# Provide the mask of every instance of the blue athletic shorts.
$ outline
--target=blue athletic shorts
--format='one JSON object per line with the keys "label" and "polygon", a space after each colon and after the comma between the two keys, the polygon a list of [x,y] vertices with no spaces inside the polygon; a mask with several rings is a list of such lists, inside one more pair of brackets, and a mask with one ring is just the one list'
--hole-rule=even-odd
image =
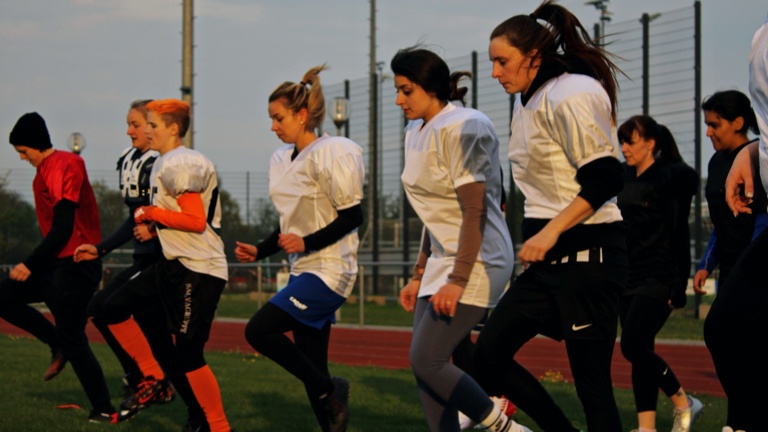
{"label": "blue athletic shorts", "polygon": [[317,276],[311,273],[303,273],[297,276],[291,275],[286,286],[270,299],[270,302],[291,315],[303,324],[320,330],[328,321],[335,323],[335,313],[344,303],[347,299],[333,291]]}

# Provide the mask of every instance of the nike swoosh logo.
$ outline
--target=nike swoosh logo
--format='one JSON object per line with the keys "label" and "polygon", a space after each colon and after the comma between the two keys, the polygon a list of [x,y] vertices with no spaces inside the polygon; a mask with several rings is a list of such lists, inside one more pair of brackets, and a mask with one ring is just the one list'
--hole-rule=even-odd
{"label": "nike swoosh logo", "polygon": [[591,323],[587,324],[577,326],[576,324],[574,324],[572,326],[572,330],[575,331],[579,331],[589,327],[593,324]]}
{"label": "nike swoosh logo", "polygon": [[667,375],[668,369],[669,371],[668,367],[666,368],[665,369],[662,375]]}

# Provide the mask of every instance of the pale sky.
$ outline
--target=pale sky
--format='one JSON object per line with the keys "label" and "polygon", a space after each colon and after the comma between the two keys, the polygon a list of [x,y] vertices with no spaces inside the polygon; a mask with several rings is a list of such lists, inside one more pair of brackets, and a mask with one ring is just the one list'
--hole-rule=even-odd
{"label": "pale sky", "polygon": [[[7,144],[8,133],[21,114],[36,110],[46,119],[54,146],[63,149],[70,132],[82,132],[88,144],[82,155],[89,168],[112,169],[120,151],[131,144],[125,133],[125,117],[129,103],[135,99],[181,97],[181,0],[0,0],[0,134],[6,145],[0,145],[0,170],[29,168]],[[370,2],[365,0],[199,0],[195,2],[195,111],[195,147],[211,158],[220,171],[266,171],[269,154],[281,143],[269,130],[267,95],[284,80],[298,81],[308,68],[326,62],[331,69],[320,75],[325,85],[358,79],[368,75]],[[420,41],[431,46],[447,60],[472,52],[486,53],[489,33],[498,23],[513,15],[532,12],[540,1],[524,0],[377,0],[377,60],[388,63],[397,50]],[[765,19],[768,8],[765,0],[702,0],[703,95],[732,88],[747,93],[747,58],[753,33]],[[615,0],[607,4],[615,23],[639,18],[643,12],[654,13],[692,7],[690,0]],[[599,12],[584,1],[563,0],[558,3],[573,11],[588,29],[599,19]]]}

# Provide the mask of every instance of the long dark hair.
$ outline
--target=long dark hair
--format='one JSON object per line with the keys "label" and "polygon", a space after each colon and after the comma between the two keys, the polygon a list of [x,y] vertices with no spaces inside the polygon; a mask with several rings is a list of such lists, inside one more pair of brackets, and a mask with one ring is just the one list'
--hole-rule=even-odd
{"label": "long dark hair", "polygon": [[702,110],[716,113],[720,117],[728,121],[732,122],[738,117],[742,117],[744,121],[744,126],[736,132],[746,135],[749,130],[756,134],[759,134],[759,126],[749,98],[744,93],[734,90],[717,92],[706,98],[702,104]]}
{"label": "long dark hair", "polygon": [[601,45],[594,41],[575,15],[562,6],[555,4],[553,0],[545,0],[531,15],[519,15],[511,17],[500,24],[491,32],[490,40],[503,36],[508,44],[518,49],[522,54],[527,56],[535,50],[537,58],[543,62],[552,61],[570,66],[577,60],[588,68],[592,77],[599,81],[607,93],[612,107],[612,119],[616,119],[618,85],[615,73],[620,70],[610,59],[611,55]]}
{"label": "long dark hair", "polygon": [[652,138],[655,142],[654,159],[676,162],[683,162],[683,160],[675,140],[671,132],[665,125],[659,124],[656,120],[649,116],[639,115],[635,115],[626,120],[618,129],[618,138],[621,143],[630,143],[632,138],[633,132],[637,132],[639,137],[647,140]]}
{"label": "long dark hair", "polygon": [[471,73],[466,71],[455,72],[451,73],[445,61],[433,52],[417,45],[399,50],[391,60],[390,67],[394,74],[401,75],[423,88],[426,93],[434,95],[439,100],[443,102],[458,100],[465,106],[465,97],[468,91],[467,87],[459,87],[458,82],[463,77],[471,77]]}

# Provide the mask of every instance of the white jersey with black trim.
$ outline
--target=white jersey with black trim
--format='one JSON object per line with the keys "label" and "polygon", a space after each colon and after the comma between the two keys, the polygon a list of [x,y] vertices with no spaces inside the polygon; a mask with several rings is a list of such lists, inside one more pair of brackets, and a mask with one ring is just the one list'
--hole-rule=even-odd
{"label": "white jersey with black trim", "polygon": [[[576,179],[577,170],[588,163],[603,157],[618,157],[619,148],[616,127],[611,118],[611,104],[608,95],[599,82],[589,76],[565,73],[550,80],[541,86],[523,107],[520,98],[516,101],[510,128],[509,154],[514,180],[525,196],[524,214],[525,218],[553,219],[576,198],[581,189]],[[598,224],[622,221],[621,214],[614,197],[607,201],[581,224]]]}
{"label": "white jersey with black trim", "polygon": [[136,153],[140,151],[134,147],[128,147],[121,155],[118,162],[119,178],[119,185],[121,193],[126,204],[142,203],[149,202],[150,190],[150,185],[149,174],[151,171],[152,164],[159,155],[157,151],[151,150],[147,150],[137,158]]}
{"label": "white jersey with black trim", "polygon": [[228,270],[223,241],[216,232],[221,226],[221,208],[216,173],[212,162],[199,152],[185,147],[178,147],[159,157],[154,164],[151,178],[152,202],[157,207],[177,212],[181,210],[177,200],[183,194],[189,192],[199,193],[203,203],[207,221],[205,231],[201,233],[184,231],[170,228],[158,227],[158,234],[165,258],[169,260],[177,259],[190,270],[228,280]]}
{"label": "white jersey with black trim", "polygon": [[448,280],[448,276],[453,271],[458,250],[462,214],[457,189],[465,184],[484,182],[487,218],[483,228],[483,238],[478,255],[461,298],[460,303],[481,307],[494,307],[511,275],[514,262],[514,250],[500,204],[502,191],[498,139],[492,122],[480,111],[456,106],[450,103],[426,124],[421,120],[410,121],[405,129],[405,163],[401,180],[410,203],[424,225],[430,237],[431,253],[421,280],[418,297],[433,296]]}
{"label": "white jersey with black trim", "polygon": [[[272,154],[269,166],[269,189],[270,197],[279,215],[280,232],[284,234],[289,233],[305,237],[327,226],[338,217],[338,210],[343,210],[360,204],[363,196],[363,185],[365,174],[361,147],[347,138],[324,135],[306,147],[291,160],[295,145],[283,145]],[[335,243],[317,251],[290,254],[291,274],[297,275],[307,272],[316,275],[332,290],[338,294],[347,297],[353,289],[357,273],[357,258],[359,239],[356,228]]]}
{"label": "white jersey with black trim", "polygon": [[760,167],[763,186],[768,192],[768,17],[766,17],[766,21],[755,33],[753,38],[751,51],[749,59],[749,89],[755,113],[757,118],[760,131]]}

